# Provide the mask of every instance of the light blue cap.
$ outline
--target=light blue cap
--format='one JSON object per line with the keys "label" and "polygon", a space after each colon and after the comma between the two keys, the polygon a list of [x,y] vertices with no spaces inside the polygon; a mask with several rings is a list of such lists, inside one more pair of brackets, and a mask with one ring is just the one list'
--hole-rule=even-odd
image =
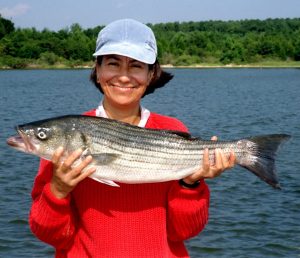
{"label": "light blue cap", "polygon": [[96,43],[96,50],[93,56],[107,55],[114,54],[130,57],[131,58],[148,64],[152,64],[155,62],[157,55],[157,49],[156,40],[153,31],[147,26],[135,20],[131,19],[122,19],[113,22],[109,24],[100,31]]}

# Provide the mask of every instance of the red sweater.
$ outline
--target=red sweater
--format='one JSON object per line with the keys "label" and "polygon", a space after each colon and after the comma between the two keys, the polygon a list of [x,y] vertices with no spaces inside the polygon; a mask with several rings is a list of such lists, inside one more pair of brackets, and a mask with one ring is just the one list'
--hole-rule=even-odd
{"label": "red sweater", "polygon": [[[64,199],[57,199],[50,190],[50,182],[52,175],[52,163],[41,159],[39,171],[35,181],[32,193],[33,202],[30,213],[30,226],[33,233],[41,240],[55,247],[57,257],[127,258],[144,258],[189,257],[183,241],[197,235],[205,226],[208,220],[209,190],[204,181],[195,189],[183,189],[177,181],[143,184],[120,184],[120,188],[105,185],[88,178],[79,183],[69,196]],[[176,119],[151,113],[145,128],[165,129],[187,131],[186,127]],[[95,115],[95,110],[87,112],[88,115]]]}

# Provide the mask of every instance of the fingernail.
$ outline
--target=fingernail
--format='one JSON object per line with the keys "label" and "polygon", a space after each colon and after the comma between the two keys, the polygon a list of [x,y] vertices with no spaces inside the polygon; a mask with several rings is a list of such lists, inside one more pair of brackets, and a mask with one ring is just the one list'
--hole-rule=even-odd
{"label": "fingernail", "polygon": [[90,155],[88,155],[86,158],[86,160],[90,161],[94,158]]}
{"label": "fingernail", "polygon": [[76,154],[74,155],[79,155],[83,152],[82,151],[81,149],[77,149],[77,151],[76,149],[74,153]]}

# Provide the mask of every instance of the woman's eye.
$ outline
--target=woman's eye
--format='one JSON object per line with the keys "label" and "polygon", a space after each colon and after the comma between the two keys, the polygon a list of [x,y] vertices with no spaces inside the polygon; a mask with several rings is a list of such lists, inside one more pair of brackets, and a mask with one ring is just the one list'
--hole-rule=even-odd
{"label": "woman's eye", "polygon": [[134,63],[130,65],[132,66],[130,67],[137,68],[142,68],[142,65],[139,63]]}
{"label": "woman's eye", "polygon": [[108,62],[107,65],[112,66],[118,66],[118,63],[116,62]]}

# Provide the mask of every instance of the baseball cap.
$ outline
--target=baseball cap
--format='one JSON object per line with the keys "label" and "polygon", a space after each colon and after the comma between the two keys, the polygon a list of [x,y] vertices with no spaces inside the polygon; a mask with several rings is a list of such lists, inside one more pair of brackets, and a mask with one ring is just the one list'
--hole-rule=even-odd
{"label": "baseball cap", "polygon": [[113,22],[104,27],[99,33],[96,43],[96,50],[93,56],[97,56],[115,54],[129,57],[136,60],[149,64],[153,64],[155,62],[157,55],[157,49],[156,40],[153,31],[149,27],[142,23],[132,19],[121,19]]}

